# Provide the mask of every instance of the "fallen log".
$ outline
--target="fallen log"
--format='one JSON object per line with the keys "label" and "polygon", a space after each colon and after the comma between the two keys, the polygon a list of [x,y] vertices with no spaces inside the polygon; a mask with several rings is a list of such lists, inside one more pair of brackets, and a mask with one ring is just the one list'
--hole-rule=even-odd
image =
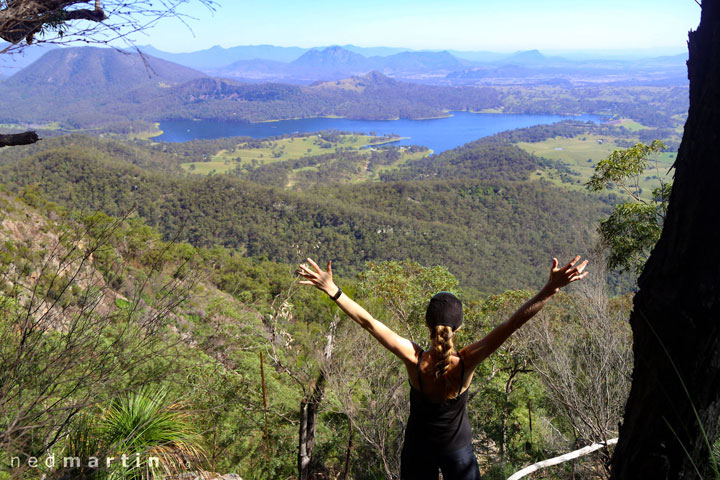
{"label": "fallen log", "polygon": [[542,468],[562,463],[585,455],[594,451],[616,443],[617,443],[618,438],[614,438],[602,442],[593,444],[560,456],[538,462],[519,471],[510,476],[507,480],[517,480]]}

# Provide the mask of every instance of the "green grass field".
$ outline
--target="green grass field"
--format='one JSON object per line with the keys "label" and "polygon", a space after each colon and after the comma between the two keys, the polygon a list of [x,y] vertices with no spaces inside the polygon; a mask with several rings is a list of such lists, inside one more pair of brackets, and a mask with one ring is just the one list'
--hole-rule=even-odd
{"label": "green grass field", "polygon": [[[210,157],[210,161],[204,162],[189,162],[181,164],[183,168],[194,173],[207,175],[225,173],[230,171],[241,165],[248,165],[257,166],[277,162],[334,153],[336,148],[350,149],[370,153],[370,150],[359,150],[363,147],[388,143],[388,138],[363,135],[341,135],[333,141],[328,141],[319,134],[310,136],[286,138],[278,140],[261,141],[259,145],[243,143],[230,150],[222,150]],[[391,165],[381,167],[381,171],[399,166],[411,159],[420,158],[432,152],[417,152],[415,153],[403,153],[398,161]],[[352,181],[359,181],[377,178],[379,172],[370,172],[366,169]],[[318,167],[302,167],[296,171],[316,169]],[[292,178],[288,186],[293,183]]]}
{"label": "green grass field", "polygon": [[401,151],[401,156],[399,160],[390,165],[384,165],[377,167],[375,172],[370,172],[366,170],[353,181],[358,182],[368,180],[377,180],[380,173],[403,166],[406,162],[423,158],[432,154],[433,150],[421,151],[423,152],[408,153],[403,151],[403,147],[400,147]]}
{"label": "green grass field", "polygon": [[679,123],[675,130],[680,136],[682,136],[684,132],[684,126],[687,119],[687,114],[677,114],[679,115],[674,115],[672,118],[678,121]]}
{"label": "green grass field", "polygon": [[161,135],[165,132],[159,128],[159,122],[155,122],[152,129],[140,132],[132,133],[126,135],[126,138],[133,140],[147,140]]}
{"label": "green grass field", "polygon": [[[382,165],[375,168],[374,171],[369,170],[369,160],[364,165],[360,166],[358,171],[350,178],[344,180],[349,183],[357,183],[378,180],[381,172],[394,169],[400,167],[410,160],[419,159],[432,154],[432,150],[410,153],[406,151],[404,147],[399,147],[401,155],[399,159],[390,165]],[[322,165],[311,166],[303,167],[293,170],[286,187],[291,188],[297,184],[296,174],[304,171],[321,169]],[[369,158],[370,150],[362,150],[367,153]]]}
{"label": "green grass field", "polygon": [[607,124],[622,127],[630,131],[634,132],[645,129],[649,128],[631,119],[627,118],[621,119],[608,121]]}
{"label": "green grass field", "polygon": [[343,148],[358,149],[365,146],[386,143],[388,138],[363,135],[341,135],[338,142],[330,142],[317,135],[304,137],[295,137],[269,141],[262,141],[260,147],[253,147],[244,142],[231,150],[222,150],[213,155],[208,162],[189,162],[181,164],[183,168],[198,174],[223,173],[231,170],[240,165],[250,164],[259,165],[311,156],[316,156],[334,152],[334,148]]}
{"label": "green grass field", "polygon": [[[529,153],[552,160],[560,161],[567,165],[576,175],[562,174],[553,169],[542,169],[537,171],[533,177],[537,179],[545,179],[560,186],[574,190],[586,190],[585,185],[594,172],[595,165],[600,161],[608,157],[613,151],[621,149],[614,138],[605,136],[591,135],[584,135],[572,138],[557,137],[540,142],[534,143],[521,142],[516,145]],[[658,168],[649,168],[641,178],[639,184],[643,191],[643,196],[649,197],[651,190],[658,185],[656,177],[661,177],[666,180],[671,180],[666,174],[675,159],[675,153],[666,152],[657,156]]]}
{"label": "green grass field", "polygon": [[[59,130],[63,128],[59,122],[49,122],[47,123],[31,123],[27,124],[5,123],[0,123],[0,128],[4,129],[21,130],[35,129],[50,130]],[[65,129],[69,131],[71,129]]]}
{"label": "green grass field", "polygon": [[609,156],[612,152],[621,148],[613,138],[595,135],[585,135],[572,138],[558,137],[535,143],[520,142],[516,145],[529,153],[552,160],[558,160],[567,163],[572,169],[577,171],[585,178],[589,178],[593,173],[595,163]]}

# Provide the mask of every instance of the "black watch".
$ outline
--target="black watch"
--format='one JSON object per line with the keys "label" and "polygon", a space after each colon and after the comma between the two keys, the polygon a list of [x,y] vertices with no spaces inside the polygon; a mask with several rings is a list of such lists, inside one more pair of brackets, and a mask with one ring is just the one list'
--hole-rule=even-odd
{"label": "black watch", "polygon": [[332,300],[336,301],[341,295],[343,293],[341,288],[339,287],[338,286],[338,290],[335,295],[331,297],[332,299]]}

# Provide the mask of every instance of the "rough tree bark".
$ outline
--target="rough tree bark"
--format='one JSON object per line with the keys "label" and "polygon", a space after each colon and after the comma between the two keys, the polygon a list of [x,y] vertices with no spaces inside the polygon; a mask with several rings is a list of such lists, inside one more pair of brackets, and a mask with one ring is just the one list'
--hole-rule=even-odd
{"label": "rough tree bark", "polygon": [[298,462],[299,480],[306,480],[310,478],[310,465],[314,448],[317,413],[324,393],[325,381],[324,373],[320,372],[312,393],[309,398],[305,398],[301,401],[300,414],[300,422]]}
{"label": "rough tree bark", "polygon": [[620,438],[611,461],[612,479],[667,479],[708,477],[710,466],[708,445],[716,438],[720,413],[720,227],[718,211],[718,181],[720,177],[720,0],[703,0],[700,25],[689,37],[688,75],[690,82],[690,109],[675,167],[676,171],[665,226],[639,280],[639,287],[630,321],[634,337],[634,362],[633,381],[620,432]]}
{"label": "rough tree bark", "polygon": [[298,456],[298,466],[299,480],[306,480],[310,478],[311,474],[311,465],[315,439],[317,414],[324,395],[326,383],[326,376],[325,369],[329,364],[331,360],[334,347],[335,332],[339,318],[336,316],[331,323],[327,337],[326,345],[323,354],[323,364],[311,392],[302,399],[300,409],[299,443]]}
{"label": "rough tree bark", "polygon": [[35,35],[39,32],[48,24],[79,20],[86,20],[100,23],[108,18],[102,8],[99,0],[95,1],[94,9],[70,9],[76,5],[90,3],[86,0],[46,0],[40,1],[18,0],[8,0],[0,11],[0,38],[14,44],[24,41],[28,44],[32,43]]}

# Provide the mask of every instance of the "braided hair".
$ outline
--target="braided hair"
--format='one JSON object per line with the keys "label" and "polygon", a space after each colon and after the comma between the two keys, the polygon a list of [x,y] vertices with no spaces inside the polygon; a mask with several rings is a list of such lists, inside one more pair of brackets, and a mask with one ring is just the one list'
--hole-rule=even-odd
{"label": "braided hair", "polygon": [[455,350],[453,340],[454,333],[452,327],[444,325],[436,325],[431,331],[431,339],[432,341],[431,350],[438,354],[439,359],[434,366],[434,373],[436,378],[444,378],[450,368],[450,359]]}

